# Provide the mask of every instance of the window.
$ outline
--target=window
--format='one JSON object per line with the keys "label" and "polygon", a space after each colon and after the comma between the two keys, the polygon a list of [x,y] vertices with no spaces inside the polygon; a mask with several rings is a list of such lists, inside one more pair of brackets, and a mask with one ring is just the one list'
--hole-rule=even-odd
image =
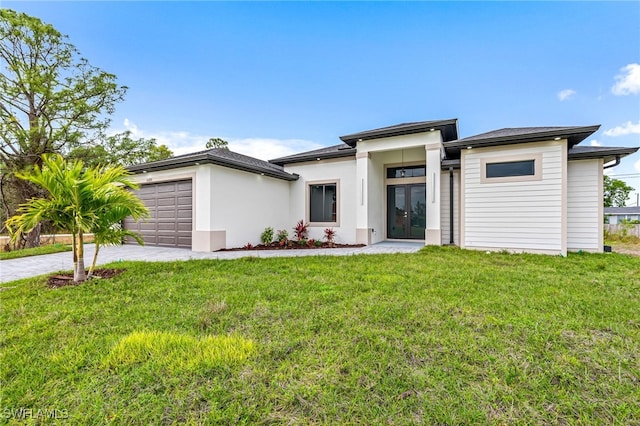
{"label": "window", "polygon": [[480,163],[480,169],[481,173],[480,180],[482,184],[515,182],[530,181],[537,181],[542,180],[542,157],[542,153],[533,153],[529,154],[503,155],[502,156],[490,158],[481,158]]}
{"label": "window", "polygon": [[338,196],[337,191],[337,183],[314,183],[309,185],[309,223],[337,223],[337,200]]}
{"label": "window", "polygon": [[486,177],[489,178],[512,177],[519,176],[535,176],[535,160],[527,160],[523,161],[518,161],[494,163],[486,163]]}
{"label": "window", "polygon": [[394,167],[387,168],[387,178],[401,178],[422,177],[426,176],[426,170],[425,165],[418,165],[416,166]]}

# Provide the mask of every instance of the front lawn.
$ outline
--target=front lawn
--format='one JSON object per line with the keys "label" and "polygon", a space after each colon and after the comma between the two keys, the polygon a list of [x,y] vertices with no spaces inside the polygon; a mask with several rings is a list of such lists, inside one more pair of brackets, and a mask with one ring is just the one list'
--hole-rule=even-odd
{"label": "front lawn", "polygon": [[33,256],[56,253],[70,251],[72,250],[71,245],[67,245],[61,244],[55,243],[57,244],[43,245],[38,247],[22,249],[3,252],[0,252],[0,260],[14,259],[17,258]]}
{"label": "front lawn", "polygon": [[71,424],[254,424],[489,424],[638,424],[640,418],[640,260],[633,256],[577,254],[563,257],[472,252],[451,248],[428,248],[416,254],[256,259],[154,263],[125,262],[109,265],[128,269],[111,280],[96,280],[74,287],[47,289],[45,278],[17,281],[0,293],[2,417],[21,418],[50,413]]}

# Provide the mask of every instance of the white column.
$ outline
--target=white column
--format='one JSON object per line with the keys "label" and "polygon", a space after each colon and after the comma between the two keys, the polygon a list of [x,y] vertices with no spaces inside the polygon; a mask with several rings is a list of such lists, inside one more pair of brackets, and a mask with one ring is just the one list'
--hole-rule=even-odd
{"label": "white column", "polygon": [[441,228],[440,211],[441,207],[440,198],[441,155],[441,143],[426,144],[426,215],[425,245],[441,245]]}
{"label": "white column", "polygon": [[363,244],[369,245],[371,242],[371,232],[368,214],[368,169],[370,158],[369,152],[360,152],[356,154],[356,178],[357,190],[356,211],[356,243]]}

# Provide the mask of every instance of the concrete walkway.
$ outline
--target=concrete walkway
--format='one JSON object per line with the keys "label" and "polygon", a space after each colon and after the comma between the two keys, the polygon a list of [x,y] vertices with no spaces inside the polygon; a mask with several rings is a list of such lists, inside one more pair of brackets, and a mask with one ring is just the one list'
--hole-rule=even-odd
{"label": "concrete walkway", "polygon": [[[101,248],[98,258],[98,265],[120,261],[166,261],[200,259],[235,259],[245,257],[285,257],[308,256],[340,256],[362,254],[400,253],[413,253],[425,246],[421,243],[409,242],[384,242],[372,245],[356,248],[345,248],[306,250],[274,250],[252,251],[208,252],[193,252],[188,249],[149,246],[143,247],[137,245],[111,246]],[[72,252],[59,253],[5,260],[0,261],[0,282],[7,282],[19,279],[32,277],[44,274],[49,274],[59,271],[67,271],[72,269]],[[94,244],[86,244],[85,249],[85,258],[86,268],[90,266],[95,249]]]}

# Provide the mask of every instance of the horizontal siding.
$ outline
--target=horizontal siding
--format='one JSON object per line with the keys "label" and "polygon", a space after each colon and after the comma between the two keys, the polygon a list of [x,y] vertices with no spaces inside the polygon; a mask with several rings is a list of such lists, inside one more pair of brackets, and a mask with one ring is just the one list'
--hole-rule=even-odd
{"label": "horizontal siding", "polygon": [[600,242],[600,205],[602,201],[599,193],[600,165],[599,160],[581,160],[579,161],[569,161],[568,166],[567,211],[567,249],[574,251],[578,250],[601,251]]}
{"label": "horizontal siding", "polygon": [[[464,151],[464,246],[469,247],[523,250],[541,250],[562,251],[562,222],[563,164],[565,157],[564,141],[470,150]],[[481,182],[481,159],[485,159],[509,161],[509,157],[524,154],[542,154],[542,180],[514,182],[486,183]]]}
{"label": "horizontal siding", "polygon": [[[440,181],[441,217],[441,244],[450,244],[450,188],[449,190],[450,181],[449,172],[442,172]],[[454,244],[459,245],[459,211],[460,181],[460,175],[459,171],[454,171]]]}

